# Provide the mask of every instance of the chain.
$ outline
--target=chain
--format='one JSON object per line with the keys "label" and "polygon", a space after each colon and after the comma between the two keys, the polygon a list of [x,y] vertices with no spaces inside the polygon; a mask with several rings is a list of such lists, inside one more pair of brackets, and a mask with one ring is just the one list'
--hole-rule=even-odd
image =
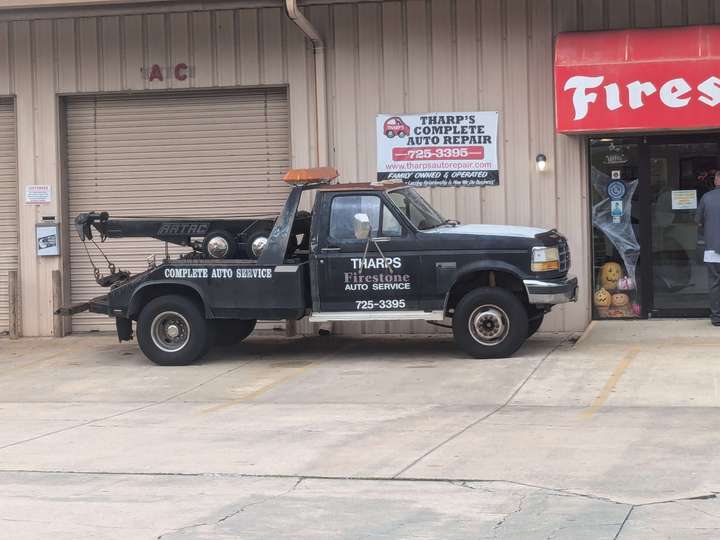
{"label": "chain", "polygon": [[101,278],[100,277],[101,275],[100,271],[94,263],[94,262],[87,246],[87,244],[85,241],[81,241],[84,248],[91,266],[92,266],[96,281]]}
{"label": "chain", "polygon": [[108,264],[108,268],[111,274],[113,274],[116,272],[116,268],[114,264],[108,258],[100,247],[95,241],[91,239],[91,241],[95,247],[101,254],[107,263]]}

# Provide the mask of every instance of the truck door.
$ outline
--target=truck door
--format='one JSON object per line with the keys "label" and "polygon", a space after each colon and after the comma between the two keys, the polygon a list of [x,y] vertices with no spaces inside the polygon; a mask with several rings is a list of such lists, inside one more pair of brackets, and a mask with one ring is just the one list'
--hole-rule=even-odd
{"label": "truck door", "polygon": [[[316,250],[316,278],[314,310],[322,312],[356,312],[361,320],[364,312],[390,312],[418,310],[420,298],[420,253],[415,250],[414,233],[405,223],[397,209],[386,204],[382,192],[347,193],[327,194],[323,215],[328,218],[318,225],[322,230],[317,231],[318,244]],[[356,238],[354,217],[359,214],[365,214],[369,219],[371,226],[371,239]]]}

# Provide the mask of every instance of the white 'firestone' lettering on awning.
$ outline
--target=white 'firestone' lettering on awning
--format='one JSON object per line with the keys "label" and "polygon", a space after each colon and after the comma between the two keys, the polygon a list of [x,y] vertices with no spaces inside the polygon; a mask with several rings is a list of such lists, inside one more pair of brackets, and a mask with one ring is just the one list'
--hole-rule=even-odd
{"label": "white 'firestone' lettering on awning", "polygon": [[[712,76],[697,85],[696,89],[700,96],[694,95],[693,89],[685,79],[680,77],[668,80],[659,87],[659,99],[667,108],[680,109],[687,107],[691,102],[695,98],[709,107],[714,107],[720,104],[720,78]],[[623,91],[617,83],[611,82],[603,87],[605,96],[605,106],[610,112],[624,107],[626,103],[631,109],[636,110],[645,107],[645,99],[658,92],[657,86],[651,82],[638,80],[625,85],[628,91]],[[598,100],[598,92],[589,91],[598,88],[607,81],[604,76],[586,76],[576,75],[567,80],[563,89],[567,91],[573,91],[574,121],[582,120],[588,115],[590,104],[595,104]]]}

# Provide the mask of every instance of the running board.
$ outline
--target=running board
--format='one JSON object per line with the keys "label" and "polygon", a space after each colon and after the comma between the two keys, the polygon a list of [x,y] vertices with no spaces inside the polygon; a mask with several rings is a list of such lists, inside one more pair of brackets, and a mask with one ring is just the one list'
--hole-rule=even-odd
{"label": "running board", "polygon": [[375,321],[408,320],[441,321],[445,319],[444,311],[354,311],[352,312],[317,312],[310,316],[309,321],[313,323],[317,323],[339,321]]}

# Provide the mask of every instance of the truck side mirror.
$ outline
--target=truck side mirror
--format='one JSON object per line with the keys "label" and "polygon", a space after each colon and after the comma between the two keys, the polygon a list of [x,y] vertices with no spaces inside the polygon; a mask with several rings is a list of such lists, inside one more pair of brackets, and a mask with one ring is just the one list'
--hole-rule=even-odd
{"label": "truck side mirror", "polygon": [[363,213],[359,213],[354,215],[353,221],[355,238],[359,240],[364,240],[369,238],[371,234],[372,227],[368,215]]}

